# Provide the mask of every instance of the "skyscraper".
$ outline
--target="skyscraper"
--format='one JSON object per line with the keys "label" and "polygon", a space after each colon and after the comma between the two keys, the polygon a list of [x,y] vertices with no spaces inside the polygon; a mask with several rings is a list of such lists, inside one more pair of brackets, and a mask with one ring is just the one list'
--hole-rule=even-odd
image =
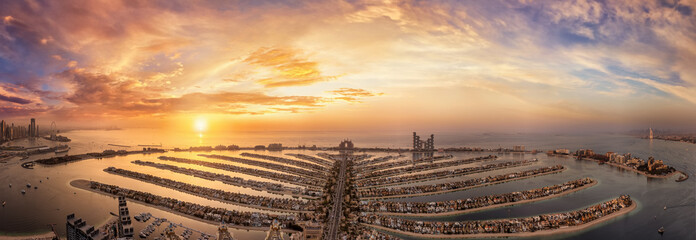
{"label": "skyscraper", "polygon": [[0,141],[4,141],[5,139],[5,122],[6,121],[2,120],[0,122]]}
{"label": "skyscraper", "polygon": [[430,138],[428,138],[424,143],[421,139],[420,141],[420,136],[417,135],[416,132],[413,132],[413,150],[416,151],[423,151],[421,150],[429,151],[433,151],[435,150],[434,145],[434,134],[431,134]]}
{"label": "skyscraper", "polygon": [[124,238],[129,238],[133,236],[134,232],[134,231],[129,213],[129,209],[128,209],[125,197],[121,196],[120,195],[118,199],[119,209],[118,234],[119,237]]}
{"label": "skyscraper", "polygon": [[66,238],[69,240],[103,240],[107,239],[107,235],[105,232],[101,232],[93,226],[89,225],[83,220],[80,218],[76,218],[74,213],[67,216],[66,227]]}
{"label": "skyscraper", "polygon": [[30,121],[29,132],[29,137],[35,137],[36,135],[36,125],[34,117],[33,119],[32,117]]}

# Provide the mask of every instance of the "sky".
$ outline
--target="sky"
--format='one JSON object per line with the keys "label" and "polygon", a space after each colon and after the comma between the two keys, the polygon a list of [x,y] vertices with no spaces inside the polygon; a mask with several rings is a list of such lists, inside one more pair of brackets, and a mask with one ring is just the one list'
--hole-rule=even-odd
{"label": "sky", "polygon": [[431,130],[436,131],[555,131],[624,130],[646,128],[693,128],[696,117],[696,1],[526,1],[182,1],[172,0],[150,1],[0,1],[0,118],[24,124],[32,117],[45,126],[54,120],[60,127],[135,127],[189,129],[204,120],[207,129],[255,131]]}

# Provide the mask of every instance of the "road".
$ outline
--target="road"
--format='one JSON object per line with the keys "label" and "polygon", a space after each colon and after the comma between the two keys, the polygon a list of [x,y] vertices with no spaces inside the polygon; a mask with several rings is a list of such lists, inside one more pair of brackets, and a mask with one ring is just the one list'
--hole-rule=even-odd
{"label": "road", "polygon": [[338,236],[340,224],[340,220],[342,213],[343,194],[344,192],[346,169],[346,159],[344,156],[337,160],[340,161],[340,169],[333,198],[334,200],[333,206],[329,215],[329,222],[327,228],[328,232],[326,239],[338,239]]}

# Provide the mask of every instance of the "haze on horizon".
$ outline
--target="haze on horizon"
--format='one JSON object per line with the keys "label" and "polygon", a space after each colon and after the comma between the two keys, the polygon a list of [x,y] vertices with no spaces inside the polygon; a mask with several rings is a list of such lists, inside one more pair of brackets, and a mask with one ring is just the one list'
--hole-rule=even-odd
{"label": "haze on horizon", "polygon": [[696,1],[366,1],[303,1],[299,2],[251,1],[65,1],[1,1],[0,11],[0,118],[21,123],[34,116],[45,127],[52,121],[63,127],[134,127],[191,128],[197,119],[205,118],[212,128],[239,130],[435,130],[479,131],[618,130],[642,128],[692,128],[696,118]]}

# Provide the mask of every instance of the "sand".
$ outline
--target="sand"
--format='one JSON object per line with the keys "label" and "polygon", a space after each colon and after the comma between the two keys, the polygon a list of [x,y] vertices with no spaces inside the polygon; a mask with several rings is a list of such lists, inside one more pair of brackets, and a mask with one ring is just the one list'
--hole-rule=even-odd
{"label": "sand", "polygon": [[580,225],[562,228],[532,232],[510,233],[490,233],[468,234],[453,234],[449,235],[439,234],[422,234],[402,231],[375,225],[360,223],[369,227],[385,231],[404,235],[436,239],[453,238],[499,238],[522,237],[532,237],[552,235],[574,232],[586,229],[598,224],[615,218],[628,213],[635,209],[637,204],[634,200],[630,206],[596,220]]}
{"label": "sand", "polygon": [[26,239],[39,240],[44,240],[42,239],[50,240],[57,236],[55,234],[54,232],[48,232],[46,233],[30,235],[7,236],[0,236],[0,240],[22,240]]}
{"label": "sand", "polygon": [[496,204],[483,207],[448,212],[434,213],[419,213],[415,214],[411,213],[402,213],[380,212],[375,212],[375,214],[391,216],[403,216],[426,217],[434,217],[456,215],[487,210],[491,209],[517,205],[546,200],[555,198],[559,197],[575,192],[589,188],[596,185],[598,181],[594,180],[593,182],[585,185],[581,187],[577,188],[557,194],[547,196],[539,198],[531,199],[515,202],[511,202],[500,204]]}
{"label": "sand", "polygon": [[[528,162],[530,163],[518,164],[520,165],[507,166],[485,169],[469,172],[450,175],[444,176],[439,176],[425,179],[421,179],[402,182],[390,183],[383,184],[379,185],[365,186],[358,187],[359,191],[361,189],[378,188],[397,185],[402,185],[415,183],[422,182],[458,177],[479,173],[504,169],[517,167],[526,166],[536,163],[537,162]],[[407,173],[412,173],[410,172],[404,172]]]}
{"label": "sand", "polygon": [[122,174],[114,172],[105,171],[105,172],[116,175],[152,184],[171,189],[208,199],[222,202],[240,206],[258,209],[278,212],[291,213],[311,213],[314,211],[302,210],[295,210],[275,208],[266,207],[262,206],[252,205],[241,203],[226,200],[218,198],[215,198],[197,193],[184,190],[151,181],[146,181],[136,178]]}
{"label": "sand", "polygon": [[[216,221],[208,220],[203,219],[192,216],[167,208],[147,203],[129,198],[128,201],[135,202],[161,210],[178,215],[191,219],[203,222],[214,225],[219,225],[220,223]],[[92,192],[97,193],[108,196],[115,197],[119,196],[115,195],[96,190],[90,188],[90,181],[81,179],[70,181],[70,185],[77,188]],[[269,227],[257,227],[241,226],[237,225],[227,224],[226,226],[229,228],[233,228],[242,230],[246,230],[267,231]],[[295,233],[298,231],[286,229],[281,230],[287,233]]]}
{"label": "sand", "polygon": [[[608,162],[604,162],[604,164],[612,166],[626,170],[635,172],[646,176],[650,178],[668,178],[672,176],[677,173],[681,173],[682,172],[674,170],[676,171],[670,173],[666,175],[657,175],[651,174],[626,166],[614,163]],[[589,158],[582,158],[582,160],[587,160],[596,162],[600,162],[601,161],[595,159]]]}
{"label": "sand", "polygon": [[514,181],[551,174],[559,173],[567,169],[564,166],[564,168],[554,171],[528,176],[500,181],[483,184],[455,189],[451,189],[442,191],[422,193],[409,194],[395,195],[389,196],[367,197],[359,198],[362,200],[372,200],[385,199],[404,198],[408,198],[422,196],[434,195],[447,193],[451,192],[462,191],[474,188],[482,187],[492,185],[499,184],[511,181]]}

